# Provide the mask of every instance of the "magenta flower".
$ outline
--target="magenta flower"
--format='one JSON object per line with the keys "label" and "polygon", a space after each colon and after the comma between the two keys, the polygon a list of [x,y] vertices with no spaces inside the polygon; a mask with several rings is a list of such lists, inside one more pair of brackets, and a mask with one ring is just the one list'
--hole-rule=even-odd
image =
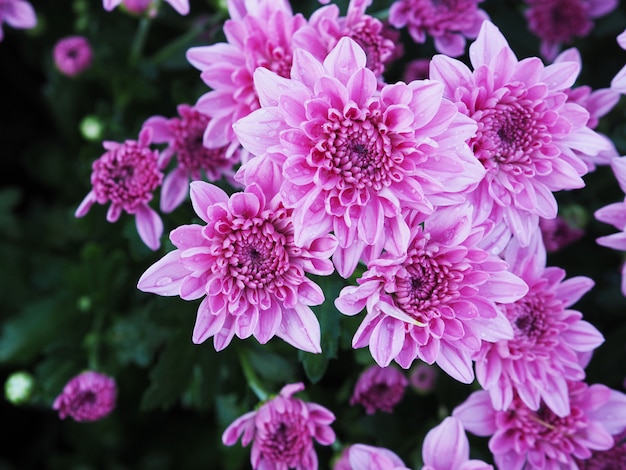
{"label": "magenta flower", "polygon": [[409,381],[410,385],[419,392],[427,393],[433,390],[437,381],[438,371],[436,368],[426,364],[420,363],[410,372]]}
{"label": "magenta flower", "polygon": [[435,204],[463,201],[463,192],[473,188],[485,172],[463,143],[476,131],[471,121],[460,114],[450,102],[442,99],[440,83],[426,81],[386,85],[378,92],[375,74],[366,67],[366,53],[352,40],[344,36],[322,63],[304,50],[295,50],[291,80],[264,69],[255,71],[255,83],[263,107],[238,121],[233,127],[244,147],[257,157],[241,167],[247,181],[257,181],[266,177],[257,170],[264,160],[273,162],[282,177],[280,193],[285,205],[293,210],[296,242],[301,244],[320,233],[334,232],[340,244],[333,260],[340,275],[349,278],[363,254],[372,258],[384,249],[400,255],[406,248],[408,228],[401,214],[401,208],[414,209],[426,213],[432,212]]}
{"label": "magenta flower", "polygon": [[529,285],[529,291],[523,298],[502,307],[514,330],[514,338],[493,343],[484,343],[480,352],[475,356],[477,380],[489,393],[495,409],[506,410],[516,395],[529,409],[538,410],[542,403],[558,416],[563,417],[570,413],[567,382],[581,380],[585,377],[584,369],[578,356],[592,351],[605,341],[602,334],[591,324],[583,320],[580,312],[570,309],[593,285],[592,279],[581,276],[565,280],[565,271],[556,267],[546,267],[546,253],[538,232],[526,250],[513,241],[505,252],[505,260],[509,262],[511,271],[521,277]]}
{"label": "magenta flower", "polygon": [[304,274],[330,275],[334,267],[329,259],[336,246],[336,240],[330,235],[321,235],[305,245],[296,245],[294,241],[294,229],[290,210],[285,208],[277,197],[267,198],[258,185],[251,185],[243,192],[235,193],[230,197],[220,188],[201,181],[191,182],[191,200],[196,213],[207,225],[184,225],[171,232],[170,239],[177,249],[166,255],[147,270],[141,277],[138,284],[140,290],[166,296],[178,295],[185,300],[204,298],[199,307],[193,334],[193,342],[200,343],[213,336],[215,349],[222,350],[229,344],[234,335],[243,339],[253,335],[263,345],[275,335],[303,351],[320,353],[320,324],[309,306],[322,304],[324,296],[319,286],[307,278]]}
{"label": "magenta flower", "polygon": [[201,77],[211,90],[200,98],[196,105],[199,110],[211,118],[204,137],[204,145],[208,148],[220,148],[229,145],[229,153],[239,147],[239,141],[232,128],[232,124],[259,107],[259,100],[253,81],[253,74],[257,67],[263,67],[273,71],[284,77],[289,76],[292,60],[292,35],[307,22],[301,14],[294,15],[287,0],[254,0],[245,2],[238,0],[228,0],[228,8],[231,18],[225,22],[223,29],[227,42],[191,48],[187,51],[187,60],[202,72]]}
{"label": "magenta flower", "polygon": [[53,56],[55,64],[59,71],[65,75],[72,77],[82,73],[90,67],[92,62],[92,52],[91,45],[85,37],[81,36],[69,36],[58,41],[55,45],[53,51]]}
{"label": "magenta flower", "polygon": [[590,385],[580,382],[569,382],[568,389],[571,412],[563,417],[556,416],[547,406],[542,406],[537,410],[531,410],[516,396],[506,411],[495,410],[486,391],[473,392],[467,400],[453,411],[453,416],[459,419],[467,431],[480,436],[490,436],[489,447],[494,456],[496,466],[500,469],[512,470],[577,469],[576,460],[586,460],[592,456],[592,451],[608,450],[614,446],[613,435],[618,434],[626,428],[626,395],[599,384]]}
{"label": "magenta flower", "polygon": [[614,436],[614,446],[610,449],[602,451],[594,451],[589,459],[585,460],[579,460],[576,462],[580,470],[618,470],[626,468],[626,431]]}
{"label": "magenta flower", "polygon": [[406,66],[403,73],[403,81],[408,82],[415,80],[428,79],[429,77],[430,59],[416,59],[409,62]]}
{"label": "magenta flower", "polygon": [[[150,8],[155,6],[155,2],[152,0],[103,0],[103,6],[106,11],[110,11],[122,4],[129,12],[137,14],[142,14]],[[187,15],[189,12],[189,0],[164,0],[181,15]]]}
{"label": "magenta flower", "polygon": [[424,464],[421,470],[493,470],[492,466],[482,461],[469,459],[470,454],[469,443],[462,424],[456,417],[447,417],[437,426],[431,429],[424,438],[422,449],[422,456]]}
{"label": "magenta flower", "polygon": [[68,416],[79,422],[97,421],[107,416],[115,408],[117,391],[115,380],[112,378],[94,371],[86,371],[72,378],[65,386],[62,393],[56,398],[53,404],[53,409],[57,410],[60,418],[64,419]]}
{"label": "magenta flower", "polygon": [[447,373],[460,382],[471,383],[474,377],[471,356],[479,350],[482,341],[492,342],[513,337],[511,326],[495,303],[512,303],[525,295],[528,288],[522,280],[509,272],[504,261],[476,247],[483,234],[483,230],[471,226],[471,208],[467,206],[439,210],[420,224],[420,219],[412,222],[407,254],[397,256],[386,253],[368,263],[367,270],[358,281],[358,286],[344,287],[335,303],[339,311],[352,316],[366,307],[367,313],[353,339],[353,348],[360,348],[368,344],[373,357],[382,368],[394,360],[407,369],[417,357],[430,365],[435,362]]}
{"label": "magenta flower", "polygon": [[583,229],[572,226],[568,221],[558,215],[555,219],[540,219],[539,223],[539,227],[541,231],[543,243],[548,253],[555,252],[579,240],[585,233]]}
{"label": "magenta flower", "polygon": [[318,470],[318,460],[313,444],[313,439],[323,445],[331,445],[335,440],[335,434],[330,425],[335,419],[333,413],[320,405],[313,403],[307,403],[291,396],[305,389],[301,382],[284,386],[279,395],[262,404],[257,410],[245,414],[235,420],[224,432],[222,436],[223,443],[228,446],[234,445],[241,436],[243,447],[252,442],[251,461],[253,469],[274,470],[284,470],[295,468],[302,470]]}
{"label": "magenta flower", "polygon": [[391,366],[383,368],[373,365],[367,369],[360,375],[350,400],[350,405],[360,404],[364,407],[368,415],[374,414],[378,410],[393,414],[393,407],[402,400],[408,381],[402,372]]}
{"label": "magenta flower", "polygon": [[322,61],[342,37],[350,37],[365,51],[367,59],[366,65],[378,77],[382,76],[386,65],[398,56],[400,48],[396,36],[397,32],[385,25],[380,20],[364,13],[366,8],[372,4],[372,0],[350,0],[345,17],[340,17],[340,12],[337,5],[330,5],[319,9],[312,14],[307,25],[304,26],[294,34],[293,41],[294,46],[306,50]]}
{"label": "magenta flower", "polygon": [[486,220],[497,221],[496,229],[482,244],[494,252],[500,252],[513,234],[523,246],[527,245],[538,224],[539,217],[554,218],[557,214],[557,203],[552,191],[580,188],[585,185],[581,177],[588,169],[577,153],[592,155],[609,148],[606,140],[587,127],[588,113],[580,106],[567,101],[566,91],[575,81],[579,68],[575,62],[566,62],[544,66],[539,58],[530,58],[518,61],[499,30],[492,23],[485,21],[477,39],[470,47],[470,59],[474,68],[473,72],[461,62],[442,55],[435,56],[431,62],[430,78],[445,83],[444,96],[454,101],[462,112],[478,122],[478,133],[468,141],[477,159],[485,166],[487,173],[477,189],[467,196],[477,210],[475,223],[479,224]]}
{"label": "magenta flower", "polygon": [[618,0],[525,0],[529,7],[525,13],[530,31],[534,33],[541,41],[540,50],[541,54],[546,60],[551,61],[557,56],[562,45],[572,42],[575,37],[581,38],[587,36],[593,28],[593,19],[608,14],[618,6]]}
{"label": "magenta flower", "polygon": [[333,467],[333,470],[409,470],[401,459],[393,452],[385,448],[377,447],[361,444],[354,444],[345,449],[340,458]]}
{"label": "magenta flower", "polygon": [[1,42],[4,36],[1,24],[6,23],[14,28],[23,29],[29,29],[35,27],[37,23],[36,13],[30,3],[24,0],[0,0],[0,40]]}
{"label": "magenta flower", "polygon": [[477,6],[484,0],[455,0],[451,1],[429,0],[396,0],[391,6],[389,16],[389,23],[397,28],[407,27],[409,34],[416,43],[425,43],[427,35],[433,37],[436,50],[441,53],[454,57],[460,56],[465,52],[466,38],[472,39],[477,37],[482,22],[488,19],[488,15]]}
{"label": "magenta flower", "polygon": [[105,141],[102,146],[107,150],[92,166],[91,182],[93,187],[76,210],[75,217],[84,217],[94,203],[102,204],[111,203],[107,212],[107,221],[112,223],[117,221],[123,211],[135,215],[137,231],[145,244],[153,250],[159,249],[163,228],[163,224],[159,215],[147,203],[152,199],[154,190],[161,185],[163,174],[158,163],[158,151],[150,149],[151,139],[151,130],[145,129],[140,132],[138,141],[130,140],[120,143]]}
{"label": "magenta flower", "polygon": [[167,148],[160,154],[160,166],[164,168],[168,165],[172,157],[176,156],[177,167],[164,178],[160,203],[161,211],[168,213],[180,205],[188,194],[189,180],[195,180],[206,179],[210,182],[218,182],[223,176],[230,177],[234,174],[233,168],[235,164],[239,163],[239,152],[227,155],[227,148],[209,149],[203,146],[203,136],[210,118],[189,105],[183,104],[178,106],[177,110],[180,117],[170,119],[160,116],[153,116],[144,123],[143,128],[152,128],[154,143],[168,143]]}

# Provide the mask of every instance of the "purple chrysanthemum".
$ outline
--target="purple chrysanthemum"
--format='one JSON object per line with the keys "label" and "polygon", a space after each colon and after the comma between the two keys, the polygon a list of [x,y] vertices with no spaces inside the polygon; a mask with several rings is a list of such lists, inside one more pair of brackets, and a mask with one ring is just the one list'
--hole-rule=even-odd
{"label": "purple chrysanthemum", "polygon": [[91,45],[85,37],[81,36],[71,36],[59,40],[55,45],[53,51],[53,56],[55,64],[59,71],[68,76],[72,77],[77,75],[88,69],[91,65],[92,59],[92,52]]}
{"label": "purple chrysanthemum", "polygon": [[619,470],[626,469],[626,431],[614,436],[614,445],[611,449],[600,451],[594,451],[589,459],[585,460],[577,460],[577,465],[579,466],[579,470]]}
{"label": "purple chrysanthemum", "polygon": [[580,382],[569,382],[568,389],[571,412],[563,417],[556,416],[547,406],[542,406],[537,410],[531,410],[518,397],[514,398],[506,411],[495,410],[486,391],[473,392],[467,400],[453,411],[453,415],[462,422],[466,430],[479,436],[491,436],[489,447],[494,456],[495,463],[499,469],[514,470],[548,470],[577,469],[576,460],[586,460],[592,456],[592,451],[609,450],[614,443],[613,435],[618,434],[626,428],[626,395],[599,384],[590,385]]}
{"label": "purple chrysanthemum", "polygon": [[353,316],[366,307],[367,313],[353,339],[353,348],[369,346],[372,356],[382,368],[394,360],[407,369],[417,357],[428,364],[436,362],[444,371],[461,382],[470,383],[474,378],[471,356],[480,349],[481,342],[512,338],[513,332],[503,313],[496,306],[496,302],[512,303],[527,293],[527,287],[521,279],[509,272],[504,261],[476,247],[483,234],[483,230],[471,226],[471,209],[467,206],[439,210],[420,224],[418,219],[412,223],[408,249],[404,255],[396,256],[386,253],[368,263],[367,270],[358,281],[359,285],[344,287],[335,303],[340,312]]}
{"label": "purple chrysanthemum", "polygon": [[114,379],[94,371],[86,371],[72,378],[65,386],[62,393],[56,398],[53,404],[53,409],[57,410],[60,418],[64,419],[68,416],[79,422],[87,422],[99,420],[108,415],[115,407],[116,403],[117,387]]}
{"label": "purple chrysanthemum", "polygon": [[29,29],[36,26],[37,22],[35,11],[29,2],[24,0],[0,0],[0,40],[1,42],[4,36],[1,24],[6,23],[14,28],[23,29]]}
{"label": "purple chrysanthemum", "polygon": [[516,395],[532,410],[537,410],[542,402],[555,414],[562,417],[570,413],[567,382],[585,379],[585,374],[578,356],[596,349],[604,340],[602,334],[591,324],[583,320],[580,312],[570,309],[593,285],[592,279],[581,276],[565,280],[565,271],[556,267],[546,267],[546,253],[538,231],[527,249],[523,249],[514,240],[505,252],[505,260],[509,262],[511,271],[521,277],[529,287],[528,293],[521,299],[501,307],[513,327],[514,337],[508,340],[501,340],[493,344],[484,343],[480,351],[475,357],[477,378],[482,387],[489,392],[495,409],[506,410]]}
{"label": "purple chrysanthemum", "polygon": [[123,143],[104,141],[103,146],[107,151],[92,164],[91,182],[93,187],[76,210],[75,217],[85,216],[94,203],[103,204],[110,202],[106,220],[112,223],[117,221],[123,211],[135,215],[136,225],[139,235],[146,245],[154,250],[159,249],[163,226],[160,216],[147,204],[153,198],[153,191],[161,185],[163,177],[158,161],[158,152],[150,148],[151,138],[151,129],[145,129],[140,132],[138,141],[128,140]]}
{"label": "purple chrysanthemum", "polygon": [[554,218],[557,214],[557,203],[552,191],[580,188],[585,185],[581,177],[588,169],[577,153],[593,155],[608,148],[606,140],[587,127],[589,115],[587,111],[575,103],[567,102],[566,90],[574,83],[580,66],[574,62],[565,62],[544,66],[540,59],[534,57],[518,61],[502,34],[492,23],[485,21],[477,39],[470,47],[470,57],[474,72],[461,62],[442,55],[435,56],[431,62],[430,78],[442,81],[445,86],[444,96],[454,101],[462,112],[477,122],[479,131],[468,141],[476,156],[488,172],[476,191],[467,196],[477,210],[475,223],[490,220],[498,223],[494,232],[483,244],[494,252],[500,252],[512,234],[523,245],[527,245],[538,224],[539,217]]}
{"label": "purple chrysanthemum", "polygon": [[365,409],[367,414],[373,414],[378,410],[393,414],[393,407],[402,400],[406,388],[408,384],[408,380],[402,372],[391,366],[383,368],[373,365],[367,369],[359,376],[352,395],[350,399],[350,405],[361,404]]}
{"label": "purple chrysanthemum", "polygon": [[[150,7],[154,7],[157,2],[153,0],[103,0],[103,6],[106,11],[110,11],[119,5],[122,4],[130,13],[141,14],[147,11]],[[187,15],[190,9],[189,4],[189,0],[164,0],[181,15]]]}
{"label": "purple chrysanthemum", "polygon": [[540,219],[539,223],[539,227],[541,231],[544,245],[548,253],[558,251],[583,237],[585,231],[581,228],[573,226],[565,219],[562,217],[558,216],[553,219]]}
{"label": "purple chrysanthemum", "polygon": [[333,259],[340,276],[351,276],[362,255],[375,256],[384,249],[400,255],[406,248],[408,227],[401,214],[403,208],[430,213],[437,204],[463,201],[463,192],[473,189],[485,173],[464,142],[474,131],[473,122],[457,112],[453,104],[441,98],[442,87],[438,82],[424,81],[386,85],[379,91],[374,73],[366,67],[366,53],[352,40],[344,36],[322,63],[305,51],[296,49],[291,79],[286,79],[265,69],[255,71],[255,83],[263,107],[237,122],[234,127],[242,145],[257,157],[241,167],[246,184],[266,178],[258,169],[266,162],[272,162],[281,177],[280,193],[286,206],[293,209],[296,241],[301,244],[321,233],[334,232],[340,244]]}
{"label": "purple chrysanthemum", "polygon": [[574,38],[587,36],[593,28],[593,19],[608,14],[618,6],[618,0],[525,0],[529,7],[525,13],[530,31],[540,38],[541,42],[540,48],[541,54],[546,60],[551,61],[557,56],[562,44],[571,43]]}
{"label": "purple chrysanthemum", "polygon": [[191,200],[196,213],[207,225],[184,225],[171,232],[170,239],[177,249],[169,253],[147,270],[141,277],[138,284],[140,290],[166,296],[178,295],[185,300],[204,298],[199,307],[192,340],[198,344],[213,336],[216,350],[223,350],[235,335],[242,339],[253,335],[260,343],[265,343],[276,335],[301,350],[317,353],[321,352],[319,323],[310,306],[322,304],[324,296],[319,286],[307,278],[304,274],[330,275],[334,267],[329,259],[336,246],[336,240],[330,235],[322,235],[303,245],[295,245],[291,210],[285,208],[276,196],[269,200],[258,185],[251,185],[243,192],[235,193],[230,197],[220,188],[201,181],[191,182]]}
{"label": "purple chrysanthemum", "polygon": [[252,442],[251,461],[252,469],[275,470],[285,470],[294,468],[301,470],[318,470],[318,461],[312,440],[324,445],[331,445],[335,440],[335,434],[330,425],[335,419],[334,414],[321,405],[305,402],[291,396],[305,389],[301,382],[284,386],[279,395],[265,402],[255,411],[247,413],[235,420],[223,433],[222,440],[225,445],[234,445],[241,436],[243,447]]}
{"label": "purple chrysanthemum", "polygon": [[454,57],[460,56],[465,52],[466,38],[476,38],[482,22],[488,19],[488,15],[477,6],[484,0],[396,0],[391,6],[389,16],[390,24],[398,28],[407,27],[409,33],[416,43],[425,43],[427,35],[433,37],[435,47],[438,52]]}
{"label": "purple chrysanthemum", "polygon": [[232,129],[232,124],[259,107],[259,100],[253,81],[253,74],[257,67],[267,68],[284,77],[288,76],[292,62],[292,35],[307,22],[301,14],[294,15],[287,0],[254,0],[244,2],[240,0],[227,0],[230,19],[226,21],[223,28],[227,42],[192,48],[187,51],[187,59],[192,65],[200,70],[202,79],[212,90],[201,97],[196,104],[199,110],[211,118],[204,137],[204,145],[208,148],[220,148],[228,145],[231,152],[239,147],[239,142]]}
{"label": "purple chrysanthemum", "polygon": [[437,368],[420,362],[410,373],[409,380],[411,386],[416,390],[423,393],[427,393],[433,391],[438,378],[439,372]]}
{"label": "purple chrysanthemum", "polygon": [[205,178],[210,182],[218,182],[223,176],[232,177],[234,173],[233,167],[239,162],[239,153],[238,149],[234,154],[227,155],[227,147],[209,149],[203,146],[203,136],[210,118],[189,105],[183,104],[177,107],[179,117],[168,119],[161,116],[153,116],[144,123],[143,128],[151,128],[153,132],[153,143],[168,143],[167,147],[160,155],[160,166],[164,168],[168,165],[172,157],[176,157],[177,166],[164,179],[161,194],[160,208],[164,212],[171,212],[182,203],[188,193],[189,180],[200,180]]}
{"label": "purple chrysanthemum", "polygon": [[409,470],[401,459],[393,452],[388,449],[361,444],[354,444],[343,450],[340,458],[333,467],[333,470]]}

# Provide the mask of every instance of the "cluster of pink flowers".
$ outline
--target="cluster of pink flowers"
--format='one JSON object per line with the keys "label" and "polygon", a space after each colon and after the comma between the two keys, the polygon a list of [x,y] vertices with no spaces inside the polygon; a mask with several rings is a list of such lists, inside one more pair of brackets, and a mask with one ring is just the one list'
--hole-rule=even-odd
{"label": "cluster of pink flowers", "polygon": [[113,378],[94,371],[86,371],[72,378],[65,386],[62,392],[55,400],[53,404],[53,409],[57,410],[60,418],[64,419],[68,416],[79,422],[88,422],[100,420],[110,414],[115,407],[117,395],[117,386]]}

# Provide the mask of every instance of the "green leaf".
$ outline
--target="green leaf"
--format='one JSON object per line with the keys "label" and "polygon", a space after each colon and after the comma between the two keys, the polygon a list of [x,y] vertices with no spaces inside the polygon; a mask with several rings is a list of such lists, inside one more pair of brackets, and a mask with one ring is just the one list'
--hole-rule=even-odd
{"label": "green leaf", "polygon": [[314,384],[320,381],[327,369],[329,361],[328,357],[322,354],[314,354],[302,351],[299,351],[299,358],[302,363],[308,379]]}

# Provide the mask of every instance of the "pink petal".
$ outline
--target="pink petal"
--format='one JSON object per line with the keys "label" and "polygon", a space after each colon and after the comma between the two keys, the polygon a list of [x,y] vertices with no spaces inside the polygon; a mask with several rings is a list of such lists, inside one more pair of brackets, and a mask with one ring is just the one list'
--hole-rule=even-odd
{"label": "pink petal", "polygon": [[458,470],[462,464],[469,459],[469,443],[462,424],[457,418],[451,417],[447,417],[437,426],[429,431],[424,439],[422,450],[424,464],[439,470]]}
{"label": "pink petal", "polygon": [[198,309],[192,336],[193,343],[198,344],[202,343],[220,331],[228,314],[225,312],[211,312],[209,306],[209,299],[205,298],[201,303]]}
{"label": "pink petal", "polygon": [[435,362],[447,373],[452,377],[461,382],[469,384],[474,380],[474,372],[472,368],[472,362],[468,353],[468,352],[457,349],[445,341],[442,341],[440,351]]}
{"label": "pink petal", "polygon": [[141,239],[147,246],[153,250],[157,250],[160,246],[160,238],[163,232],[163,223],[157,212],[150,208],[146,203],[137,207],[135,214],[136,227]]}
{"label": "pink petal", "polygon": [[452,416],[460,420],[467,431],[479,436],[490,436],[494,434],[496,430],[495,413],[488,393],[484,391],[478,391],[473,393],[460,405],[453,410]]}
{"label": "pink petal", "polygon": [[162,212],[169,213],[178,207],[185,199],[189,190],[189,179],[185,170],[181,168],[177,168],[164,177],[161,193],[160,208]]}
{"label": "pink petal", "polygon": [[189,0],[166,0],[166,2],[170,4],[179,14],[183,15],[187,15],[189,12]]}
{"label": "pink petal", "polygon": [[228,200],[228,196],[221,188],[202,181],[194,181],[190,183],[190,196],[194,210],[199,217],[205,222],[210,222],[207,215],[207,209],[211,206],[218,203],[226,203]]}
{"label": "pink petal", "polygon": [[272,147],[279,144],[279,130],[283,127],[284,120],[278,108],[269,107],[271,108],[261,108],[240,119],[233,124],[233,129],[242,146],[255,155],[261,156],[265,153]]}
{"label": "pink petal", "polygon": [[404,322],[395,319],[391,317],[386,316],[374,327],[370,341],[370,349],[372,356],[376,361],[380,367],[386,367],[390,364],[391,360],[397,356],[401,350],[404,342],[405,335],[404,326]]}
{"label": "pink petal", "polygon": [[321,348],[320,344],[321,336],[320,326],[316,316],[308,306],[298,304],[294,309],[286,309],[283,314],[281,323],[276,335],[286,342],[299,349],[307,352],[316,353],[321,353]]}
{"label": "pink petal", "polygon": [[480,66],[485,65],[489,66],[492,60],[504,49],[509,47],[506,40],[498,28],[494,24],[489,21],[484,21],[481,26],[480,32],[477,38],[469,48],[469,55],[471,63],[474,69],[478,69]]}
{"label": "pink petal", "polygon": [[323,63],[324,69],[337,79],[343,84],[347,84],[351,76],[359,70],[366,67],[366,55],[362,48],[353,40],[344,35],[338,42],[325,59]]}
{"label": "pink petal", "polygon": [[180,286],[184,278],[190,274],[189,270],[185,268],[180,259],[180,250],[174,250],[166,255],[147,269],[140,278],[137,286],[139,290],[165,296],[172,296],[179,295],[180,291]]}

